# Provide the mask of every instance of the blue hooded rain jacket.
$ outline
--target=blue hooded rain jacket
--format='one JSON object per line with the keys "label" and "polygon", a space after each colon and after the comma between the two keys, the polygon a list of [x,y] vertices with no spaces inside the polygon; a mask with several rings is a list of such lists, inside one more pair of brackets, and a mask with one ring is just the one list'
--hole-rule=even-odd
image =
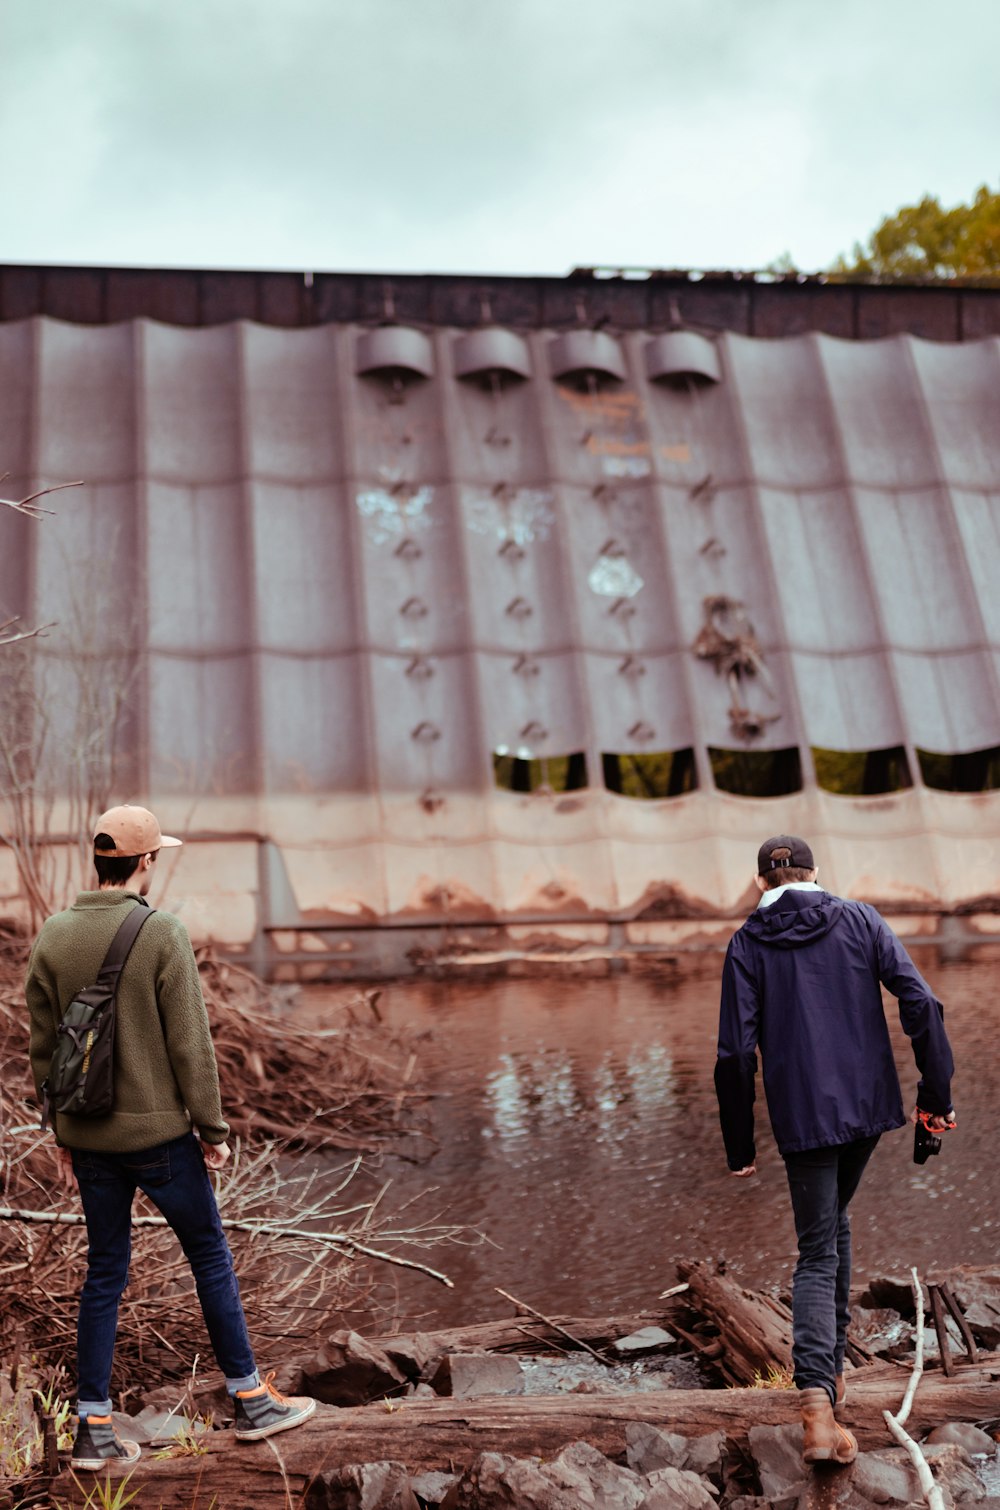
{"label": "blue hooded rain jacket", "polygon": [[943,1024],[943,1009],[890,928],[871,905],[840,898],[826,891],[789,888],[771,904],[757,909],[731,939],[724,967],[715,1083],[729,1168],[735,1171],[754,1163],[754,1084],[760,1047],[768,1112],[781,1154],[850,1142],[902,1126],[905,1118],[879,983],[898,998],[901,1025],[911,1040],[919,1075],[917,1105],[938,1116],[949,1112],[953,1058]]}

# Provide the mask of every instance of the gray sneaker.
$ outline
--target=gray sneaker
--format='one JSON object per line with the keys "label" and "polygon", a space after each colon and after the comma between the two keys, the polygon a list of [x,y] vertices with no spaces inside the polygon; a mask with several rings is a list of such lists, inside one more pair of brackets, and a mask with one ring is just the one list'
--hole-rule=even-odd
{"label": "gray sneaker", "polygon": [[242,1441],[256,1441],[295,1427],[315,1414],[316,1400],[306,1397],[283,1397],[272,1383],[275,1374],[271,1371],[262,1384],[251,1390],[237,1392],[235,1396],[235,1437]]}
{"label": "gray sneaker", "polygon": [[71,1468],[98,1471],[111,1461],[134,1462],[140,1457],[141,1448],[137,1442],[119,1438],[111,1416],[91,1416],[80,1419],[75,1436],[70,1463]]}

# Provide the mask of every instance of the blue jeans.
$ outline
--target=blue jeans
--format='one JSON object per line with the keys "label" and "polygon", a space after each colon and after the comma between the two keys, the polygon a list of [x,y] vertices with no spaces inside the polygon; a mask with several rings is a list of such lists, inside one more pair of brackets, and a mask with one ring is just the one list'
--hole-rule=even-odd
{"label": "blue jeans", "polygon": [[73,1168],[78,1183],[88,1231],[88,1270],[81,1294],[78,1325],[78,1411],[81,1416],[106,1414],[111,1410],[110,1381],[120,1298],[127,1284],[131,1249],[131,1206],[138,1188],[155,1204],[177,1236],[191,1267],[211,1343],[230,1392],[255,1386],[258,1378],[229,1247],[225,1238],[213,1190],[198,1140],[190,1133],[144,1150],[127,1153],[72,1151]]}
{"label": "blue jeans", "polygon": [[793,1280],[793,1358],[795,1385],[799,1389],[822,1387],[834,1401],[836,1375],[843,1371],[849,1315],[849,1294],[851,1274],[851,1235],[848,1207],[878,1140],[876,1136],[849,1143],[785,1154],[799,1254]]}

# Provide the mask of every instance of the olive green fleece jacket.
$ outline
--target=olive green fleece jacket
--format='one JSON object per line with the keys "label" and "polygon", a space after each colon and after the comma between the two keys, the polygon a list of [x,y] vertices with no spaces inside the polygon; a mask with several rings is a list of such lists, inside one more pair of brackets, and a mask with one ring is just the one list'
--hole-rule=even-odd
{"label": "olive green fleece jacket", "polygon": [[[153,911],[135,940],[119,980],[114,1061],[115,1095],[113,1112],[101,1118],[83,1118],[60,1113],[53,1117],[57,1141],[71,1148],[105,1152],[127,1152],[148,1148],[187,1133],[194,1124],[205,1143],[224,1142],[229,1130],[222,1116],[217,1067],[195,957],[185,925],[168,911]],[[29,1012],[31,1065],[38,1096],[50,1066],[59,1021],[76,993],[94,983],[117,929],[131,908],[142,905],[136,893],[112,888],[79,894],[73,906],[45,920],[32,950],[25,984]]]}

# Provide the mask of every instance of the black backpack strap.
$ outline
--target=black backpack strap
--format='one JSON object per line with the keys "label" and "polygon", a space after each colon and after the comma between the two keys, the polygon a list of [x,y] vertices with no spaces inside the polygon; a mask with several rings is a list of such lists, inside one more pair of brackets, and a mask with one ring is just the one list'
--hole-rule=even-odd
{"label": "black backpack strap", "polygon": [[131,909],[121,924],[109,948],[97,979],[96,985],[115,991],[117,987],[117,982],[135,940],[141,928],[155,910],[148,907],[144,900],[139,897],[137,906]]}

